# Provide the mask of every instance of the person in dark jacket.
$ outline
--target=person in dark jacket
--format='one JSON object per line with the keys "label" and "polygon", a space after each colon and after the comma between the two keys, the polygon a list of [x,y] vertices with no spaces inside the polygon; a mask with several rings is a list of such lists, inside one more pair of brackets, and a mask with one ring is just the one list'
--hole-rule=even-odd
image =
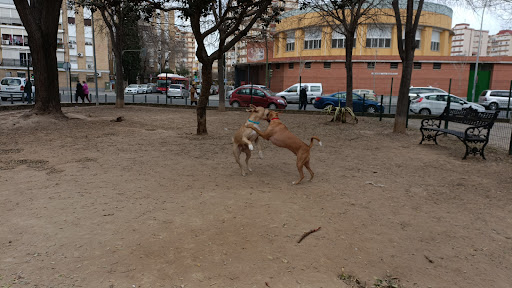
{"label": "person in dark jacket", "polygon": [[26,100],[27,102],[31,102],[32,94],[32,84],[29,78],[26,82],[24,90],[26,93]]}
{"label": "person in dark jacket", "polygon": [[306,110],[307,102],[307,92],[306,92],[308,87],[306,85],[301,88],[299,96],[299,110],[301,110],[303,106],[304,109],[302,110]]}
{"label": "person in dark jacket", "polygon": [[84,94],[83,87],[78,79],[76,87],[76,91],[75,100],[77,104],[78,102],[78,97],[80,97],[82,101],[83,104],[84,102]]}

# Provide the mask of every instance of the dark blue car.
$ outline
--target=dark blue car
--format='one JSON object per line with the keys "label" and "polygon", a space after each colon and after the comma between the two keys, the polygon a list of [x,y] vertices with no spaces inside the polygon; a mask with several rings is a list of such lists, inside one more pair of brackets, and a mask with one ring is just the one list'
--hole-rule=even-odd
{"label": "dark blue car", "polygon": [[[318,109],[323,109],[329,106],[338,107],[346,107],[346,92],[337,92],[330,95],[315,98],[314,107]],[[384,107],[379,103],[375,101],[366,99],[364,101],[364,112],[371,113],[377,113],[381,111],[384,111]],[[360,95],[353,93],[353,112],[363,112],[363,99]]]}

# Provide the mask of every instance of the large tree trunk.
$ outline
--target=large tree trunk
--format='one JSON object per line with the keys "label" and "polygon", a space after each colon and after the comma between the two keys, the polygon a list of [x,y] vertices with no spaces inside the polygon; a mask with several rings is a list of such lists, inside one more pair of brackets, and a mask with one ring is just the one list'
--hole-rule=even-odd
{"label": "large tree trunk", "polygon": [[414,53],[407,53],[405,59],[402,63],[402,71],[399,92],[397,103],[397,107],[394,124],[393,132],[398,133],[406,133],[406,124],[408,112],[409,104],[409,90],[411,82],[413,69]]}
{"label": "large tree trunk", "polygon": [[36,91],[36,103],[32,111],[35,114],[51,114],[62,115],[59,93],[59,88],[56,52],[57,44],[57,36],[58,24],[62,0],[44,1],[33,1],[29,7],[27,0],[14,0],[18,12],[29,37],[29,43],[32,59]]}
{"label": "large tree trunk", "polygon": [[124,80],[122,61],[122,51],[120,47],[114,47],[115,56],[116,78],[116,89],[115,87],[116,95],[116,102],[115,107],[118,108],[123,108],[124,106]]}
{"label": "large tree trunk", "polygon": [[353,70],[352,55],[354,38],[353,37],[346,37],[346,60],[345,64],[346,72],[346,91],[347,95],[346,100],[346,107],[353,108],[353,93],[352,95],[353,87]]}
{"label": "large tree trunk", "polygon": [[218,61],[218,75],[219,82],[218,80],[219,87],[218,91],[219,97],[219,104],[218,111],[224,112],[225,111],[225,91],[224,78],[225,80],[224,70],[225,54],[223,54],[223,55]]}
{"label": "large tree trunk", "polygon": [[212,83],[212,62],[205,62],[202,66],[202,84],[200,98],[196,110],[198,127],[197,125],[197,135],[204,135],[208,134],[207,130],[206,121],[206,109],[208,102],[211,87]]}

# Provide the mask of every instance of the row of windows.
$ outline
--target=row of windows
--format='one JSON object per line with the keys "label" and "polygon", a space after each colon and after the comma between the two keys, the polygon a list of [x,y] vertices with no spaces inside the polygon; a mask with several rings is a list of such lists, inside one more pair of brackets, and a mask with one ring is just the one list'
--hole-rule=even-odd
{"label": "row of windows", "polygon": [[[84,18],[84,26],[92,26],[92,19],[88,18],[90,19]],[[74,25],[75,23],[75,17],[68,17],[68,24]]]}
{"label": "row of windows", "polygon": [[[391,38],[366,38],[366,48],[391,48]],[[304,50],[318,49],[322,48],[321,47],[321,40],[304,40]],[[345,38],[340,39],[332,39],[331,48],[345,48],[346,43]],[[436,42],[432,41],[431,44],[431,51],[440,51],[440,42]],[[286,52],[293,51],[295,50],[295,42],[286,43]],[[416,39],[416,49],[419,49],[421,46],[421,41]],[[355,48],[357,41],[354,37],[353,48]]]}
{"label": "row of windows", "polygon": [[[390,64],[389,62],[390,68],[391,70],[395,70],[398,69],[399,63],[395,62],[391,62]],[[413,68],[417,70],[422,69],[422,63],[418,62],[413,63]],[[367,68],[370,69],[375,69],[376,65],[376,62],[368,62],[367,64]],[[442,65],[442,63],[433,63],[433,69],[436,70],[440,70]],[[325,69],[330,69],[332,64],[331,62],[323,62],[323,65]],[[305,62],[304,64],[304,68],[309,69],[311,68],[312,64],[312,62]],[[294,69],[295,63],[288,63],[288,69]],[[276,63],[275,65],[275,69],[277,70],[281,69],[281,63]]]}

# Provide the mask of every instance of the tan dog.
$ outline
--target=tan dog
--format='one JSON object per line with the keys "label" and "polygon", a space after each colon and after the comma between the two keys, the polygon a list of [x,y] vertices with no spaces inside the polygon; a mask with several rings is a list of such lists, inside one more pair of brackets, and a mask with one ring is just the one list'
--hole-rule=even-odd
{"label": "tan dog", "polygon": [[263,154],[261,149],[261,145],[258,140],[258,134],[251,129],[247,127],[250,124],[255,127],[259,128],[260,121],[267,118],[268,110],[262,107],[257,107],[251,104],[249,109],[245,110],[252,113],[249,118],[244,125],[241,126],[232,139],[233,143],[233,152],[236,161],[239,165],[241,170],[241,174],[245,177],[246,173],[240,161],[240,155],[243,151],[246,155],[246,160],[245,158],[246,166],[248,171],[253,171],[249,166],[249,160],[251,156],[251,152],[254,148],[253,142],[257,146],[259,153],[259,157],[263,159]]}
{"label": "tan dog", "polygon": [[286,148],[293,152],[297,157],[297,166],[300,176],[299,180],[296,182],[292,182],[292,184],[298,184],[304,179],[303,167],[305,166],[311,176],[310,181],[314,178],[314,173],[311,169],[309,164],[310,158],[310,149],[312,148],[314,139],[318,140],[320,147],[322,144],[319,138],[315,136],[311,137],[310,144],[309,146],[288,130],[288,129],[280,120],[276,111],[269,111],[267,119],[270,123],[266,131],[264,132],[260,131],[255,125],[247,125],[259,134],[263,138],[271,141],[275,146]]}

